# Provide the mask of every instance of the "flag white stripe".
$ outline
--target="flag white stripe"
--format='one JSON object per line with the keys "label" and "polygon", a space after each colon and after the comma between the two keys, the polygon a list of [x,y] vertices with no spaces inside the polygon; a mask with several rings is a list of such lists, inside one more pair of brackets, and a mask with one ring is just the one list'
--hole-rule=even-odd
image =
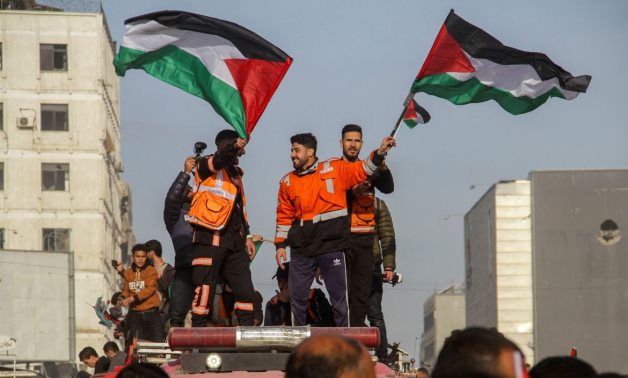
{"label": "flag white stripe", "polygon": [[229,41],[219,36],[168,27],[153,20],[149,21],[139,21],[126,25],[126,32],[122,42],[123,47],[149,52],[157,50],[168,45],[173,45],[201,60],[211,74],[235,89],[237,88],[231,73],[225,63],[223,59],[245,59],[241,52]]}
{"label": "flag white stripe", "polygon": [[524,64],[520,65],[501,65],[486,59],[477,59],[464,52],[476,71],[471,73],[464,73],[450,72],[449,75],[460,81],[465,81],[474,77],[484,85],[500,89],[508,92],[517,97],[525,96],[535,98],[545,93],[553,88],[557,88],[564,95],[567,100],[571,100],[578,96],[578,92],[565,90],[560,87],[557,77],[549,80],[541,80],[537,72],[529,65]]}

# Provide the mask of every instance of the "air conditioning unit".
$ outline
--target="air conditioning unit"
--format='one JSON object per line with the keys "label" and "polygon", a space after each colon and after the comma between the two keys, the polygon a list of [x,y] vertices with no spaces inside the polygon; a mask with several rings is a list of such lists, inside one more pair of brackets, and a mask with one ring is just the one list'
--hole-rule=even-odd
{"label": "air conditioning unit", "polygon": [[35,127],[35,120],[33,116],[18,116],[17,119],[16,124],[18,128],[29,129],[31,129]]}

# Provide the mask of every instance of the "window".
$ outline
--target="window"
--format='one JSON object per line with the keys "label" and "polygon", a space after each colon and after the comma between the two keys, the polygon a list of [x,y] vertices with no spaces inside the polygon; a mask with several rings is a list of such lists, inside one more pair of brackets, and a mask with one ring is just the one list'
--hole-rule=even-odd
{"label": "window", "polygon": [[69,164],[47,163],[42,163],[42,191],[69,191]]}
{"label": "window", "polygon": [[3,55],[2,54],[2,43],[0,43],[0,71],[2,68],[2,59]]}
{"label": "window", "polygon": [[5,231],[2,227],[2,229],[0,229],[0,250],[4,250],[5,246],[4,248],[5,243],[5,239],[4,234],[5,236]]}
{"label": "window", "polygon": [[43,229],[43,243],[42,250],[47,251],[70,251],[70,229]]}
{"label": "window", "polygon": [[0,162],[0,191],[3,191],[4,189],[4,163],[2,162]]}
{"label": "window", "polygon": [[0,103],[0,130],[3,130],[3,121],[4,117],[3,112],[3,105],[4,104]]}
{"label": "window", "polygon": [[40,69],[43,71],[67,71],[67,45],[61,44],[40,44]]}
{"label": "window", "polygon": [[42,117],[41,130],[44,131],[68,131],[68,105],[60,104],[41,104],[41,119]]}

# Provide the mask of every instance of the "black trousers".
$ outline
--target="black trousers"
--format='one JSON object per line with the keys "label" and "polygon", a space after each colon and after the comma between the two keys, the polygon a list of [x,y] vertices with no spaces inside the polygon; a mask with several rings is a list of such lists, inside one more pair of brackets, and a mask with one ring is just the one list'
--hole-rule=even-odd
{"label": "black trousers", "polygon": [[351,248],[345,252],[347,263],[349,290],[349,307],[350,321],[349,325],[352,327],[362,327],[366,326],[365,320],[368,310],[374,262],[373,251],[374,236],[373,233],[351,233]]}
{"label": "black trousers", "polygon": [[195,294],[192,306],[192,327],[204,327],[209,324],[211,312],[211,305],[214,301],[216,285],[221,276],[230,287],[235,299],[234,310],[240,326],[254,326],[254,304],[257,300],[252,282],[250,268],[250,259],[243,245],[238,250],[202,244],[195,244],[195,258],[193,262],[193,280],[195,287]]}
{"label": "black trousers", "polygon": [[381,264],[375,267],[372,279],[371,293],[369,300],[369,307],[367,316],[370,327],[377,327],[380,332],[380,343],[376,350],[376,356],[381,359],[385,359],[388,355],[388,346],[386,326],[382,309],[383,283]]}
{"label": "black trousers", "polygon": [[145,311],[140,311],[130,310],[125,320],[125,341],[126,345],[131,345],[133,338],[136,337],[142,340],[157,342],[163,342],[164,340],[163,326],[159,314],[159,310],[157,308]]}
{"label": "black trousers", "polygon": [[173,281],[172,292],[170,300],[170,309],[170,327],[183,327],[188,312],[191,308],[195,293],[195,286],[193,280],[192,268],[179,269],[176,269]]}

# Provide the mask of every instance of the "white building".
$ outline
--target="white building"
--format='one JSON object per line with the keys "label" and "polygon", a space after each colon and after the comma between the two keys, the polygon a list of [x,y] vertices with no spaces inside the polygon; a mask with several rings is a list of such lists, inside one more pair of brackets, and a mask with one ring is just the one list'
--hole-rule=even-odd
{"label": "white building", "polygon": [[465,242],[466,320],[468,326],[495,327],[507,337],[517,343],[524,353],[528,363],[534,363],[533,340],[532,266],[530,181],[525,180],[500,182],[492,186],[465,216]]}
{"label": "white building", "polygon": [[[31,251],[70,252],[73,262],[74,299],[70,322],[75,334],[75,343],[59,342],[59,349],[67,348],[68,360],[75,360],[81,348],[90,345],[99,350],[111,335],[99,322],[91,305],[100,295],[107,299],[119,289],[119,277],[111,266],[111,259],[128,261],[128,252],[134,240],[131,224],[130,189],[120,176],[123,167],[120,154],[119,81],[111,64],[115,48],[99,3],[87,12],[52,11],[35,5],[33,1],[4,1],[0,14],[0,231],[1,249]],[[25,335],[27,340],[38,335],[38,329],[56,325],[45,323],[45,313],[56,309],[41,304],[36,305],[22,298],[8,302],[16,319],[11,321],[32,324],[32,335]],[[37,278],[16,272],[13,277],[2,277],[3,282],[14,279],[13,285],[31,285]],[[36,266],[38,262],[35,252],[31,262]],[[21,356],[17,358],[38,359],[38,356]],[[30,313],[32,307],[44,313]]]}
{"label": "white building", "polygon": [[465,328],[465,295],[461,286],[457,285],[453,285],[448,288],[432,295],[425,301],[423,306],[424,316],[424,329],[421,344],[421,366],[434,367],[438,354],[442,347],[446,338],[450,335],[452,331]]}

